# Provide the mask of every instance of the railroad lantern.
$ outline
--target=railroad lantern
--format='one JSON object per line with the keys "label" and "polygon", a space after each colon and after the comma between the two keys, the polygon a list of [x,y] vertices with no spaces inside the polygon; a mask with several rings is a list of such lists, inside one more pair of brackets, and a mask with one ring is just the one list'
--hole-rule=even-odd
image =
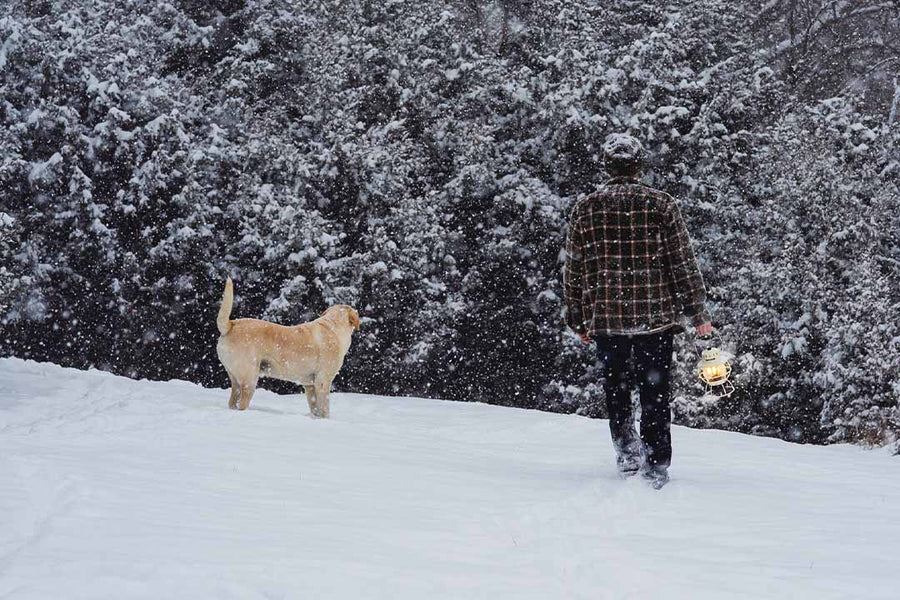
{"label": "railroad lantern", "polygon": [[701,358],[697,371],[698,376],[705,385],[706,394],[719,398],[730,396],[736,389],[729,379],[732,371],[731,361],[717,348],[713,347],[702,351]]}

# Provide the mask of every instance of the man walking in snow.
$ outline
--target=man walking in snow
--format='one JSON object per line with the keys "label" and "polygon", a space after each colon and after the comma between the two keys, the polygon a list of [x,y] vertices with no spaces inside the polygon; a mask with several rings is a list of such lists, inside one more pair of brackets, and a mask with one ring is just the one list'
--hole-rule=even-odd
{"label": "man walking in snow", "polygon": [[[604,144],[604,163],[611,177],[599,191],[577,202],[570,219],[564,273],[567,324],[585,343],[596,342],[602,363],[607,406],[619,472],[626,477],[640,472],[657,490],[667,483],[671,457],[670,417],[670,371],[674,333],[680,330],[679,315],[686,315],[701,337],[713,332],[705,305],[705,289],[678,206],[672,196],[638,182],[645,161],[642,143],[627,134],[612,134]],[[636,381],[641,401],[640,437],[635,431],[630,385]]]}

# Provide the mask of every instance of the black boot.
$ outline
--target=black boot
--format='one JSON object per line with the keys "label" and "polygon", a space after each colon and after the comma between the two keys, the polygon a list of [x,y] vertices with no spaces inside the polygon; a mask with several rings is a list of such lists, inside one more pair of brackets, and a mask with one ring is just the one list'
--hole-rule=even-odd
{"label": "black boot", "polygon": [[656,465],[654,466],[649,466],[643,471],[642,476],[654,489],[658,490],[665,486],[669,482],[669,477],[666,466],[660,465]]}
{"label": "black boot", "polygon": [[616,448],[617,452],[617,460],[616,458],[617,469],[621,477],[626,478],[636,475],[643,467],[645,463],[645,451],[643,445],[639,440],[635,440],[623,448]]}

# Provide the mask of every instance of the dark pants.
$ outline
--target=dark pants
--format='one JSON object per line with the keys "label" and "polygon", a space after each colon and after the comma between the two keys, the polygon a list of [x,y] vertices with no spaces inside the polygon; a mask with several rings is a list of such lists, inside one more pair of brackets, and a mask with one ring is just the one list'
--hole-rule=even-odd
{"label": "dark pants", "polygon": [[[603,368],[605,393],[613,442],[619,456],[640,452],[642,440],[649,466],[668,466],[671,460],[670,411],[670,372],[674,332],[670,330],[652,334],[599,336],[595,338]],[[635,384],[639,390],[641,406],[640,442],[634,428],[634,417],[630,392]]]}

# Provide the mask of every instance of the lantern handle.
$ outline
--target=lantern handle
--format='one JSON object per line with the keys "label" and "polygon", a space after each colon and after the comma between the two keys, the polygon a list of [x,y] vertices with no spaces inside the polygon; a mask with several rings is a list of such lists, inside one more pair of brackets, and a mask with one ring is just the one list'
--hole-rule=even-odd
{"label": "lantern handle", "polygon": [[699,355],[702,355],[703,351],[715,347],[722,347],[722,339],[717,330],[713,329],[713,333],[703,336],[695,336],[695,346],[697,349]]}

